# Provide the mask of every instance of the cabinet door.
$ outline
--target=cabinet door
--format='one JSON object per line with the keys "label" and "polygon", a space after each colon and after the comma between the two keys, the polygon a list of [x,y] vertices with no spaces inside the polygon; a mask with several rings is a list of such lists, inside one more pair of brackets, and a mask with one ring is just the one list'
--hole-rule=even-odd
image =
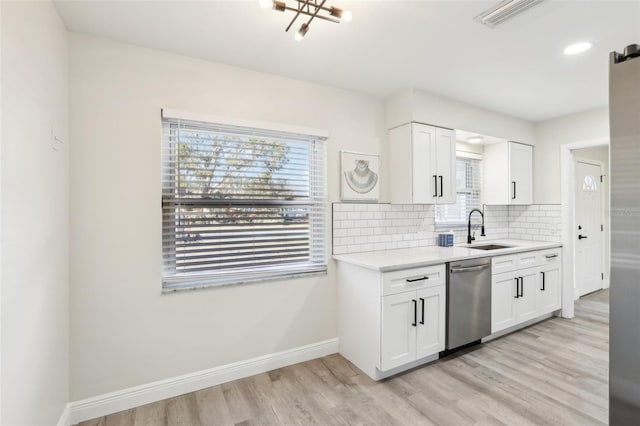
{"label": "cabinet door", "polygon": [[384,371],[407,363],[415,360],[416,344],[416,334],[418,309],[415,290],[408,292],[382,297],[382,326],[381,349],[381,370]]}
{"label": "cabinet door", "polygon": [[491,329],[492,333],[508,328],[515,324],[515,298],[517,294],[516,272],[510,272],[506,273],[492,275]]}
{"label": "cabinet door", "polygon": [[445,350],[445,323],[446,319],[445,315],[446,303],[446,287],[442,284],[441,286],[429,288],[417,291],[418,311],[418,319],[416,347],[416,360],[439,352]]}
{"label": "cabinet door", "polygon": [[435,174],[437,175],[438,193],[436,200],[436,204],[456,204],[456,166],[455,168],[456,157],[455,134],[453,130],[440,128],[436,128],[435,159]]}
{"label": "cabinet door", "polygon": [[[434,161],[436,130],[434,127],[416,123],[412,123],[412,155],[411,164],[407,164],[406,167],[412,167],[413,172],[412,179],[413,203],[424,203],[431,204],[436,202],[439,189],[439,183],[437,173],[433,167]],[[394,169],[389,172],[394,173]]]}
{"label": "cabinet door", "polygon": [[509,192],[510,196],[510,204],[532,204],[532,179],[533,173],[532,169],[533,155],[533,146],[510,142],[509,145],[509,154],[510,188]]}
{"label": "cabinet door", "polygon": [[515,275],[521,278],[520,298],[515,299],[515,307],[516,323],[520,323],[535,318],[538,314],[538,302],[537,298],[539,293],[538,286],[538,268],[530,268],[528,269],[515,271]]}
{"label": "cabinet door", "polygon": [[559,265],[555,264],[540,267],[539,286],[539,311],[540,315],[552,312],[561,308],[561,271]]}

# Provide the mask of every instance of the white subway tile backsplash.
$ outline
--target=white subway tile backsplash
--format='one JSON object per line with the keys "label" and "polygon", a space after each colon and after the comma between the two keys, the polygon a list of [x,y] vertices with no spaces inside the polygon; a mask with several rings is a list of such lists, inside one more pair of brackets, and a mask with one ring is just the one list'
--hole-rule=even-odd
{"label": "white subway tile backsplash", "polygon": [[[333,242],[335,254],[351,253],[368,250],[376,250],[425,246],[431,246],[435,244],[434,219],[434,207],[430,205],[401,205],[379,204],[333,203],[333,225],[334,229]],[[345,235],[356,237],[351,241],[345,241]],[[343,216],[345,212],[349,212],[347,216]],[[354,229],[348,229],[349,224]]]}
{"label": "white subway tile backsplash", "polygon": [[343,237],[347,236],[348,230],[346,229],[338,228],[334,228],[333,231],[333,235],[334,239],[336,238]]}
{"label": "white subway tile backsplash", "polygon": [[[437,244],[437,234],[442,231],[435,231],[435,210],[433,205],[406,205],[343,203],[333,203],[333,254],[354,253],[364,251],[432,246]],[[528,206],[485,206],[485,237],[480,236],[479,227],[472,227],[476,234],[476,242],[511,238],[538,241],[559,242],[561,238],[561,214],[560,205],[532,205]],[[456,244],[466,243],[467,229],[454,229],[454,240]]]}
{"label": "white subway tile backsplash", "polygon": [[509,238],[516,239],[524,239],[536,241],[561,242],[561,205],[556,205],[546,204],[544,205],[516,206],[509,206]]}

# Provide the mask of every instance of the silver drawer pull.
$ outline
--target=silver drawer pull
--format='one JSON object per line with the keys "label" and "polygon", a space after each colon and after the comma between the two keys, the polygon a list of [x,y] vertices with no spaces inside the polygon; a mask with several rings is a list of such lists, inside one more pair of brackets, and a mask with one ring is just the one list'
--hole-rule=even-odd
{"label": "silver drawer pull", "polygon": [[425,280],[428,280],[429,278],[428,276],[424,276],[420,278],[410,279],[406,279],[407,284],[408,283],[412,283]]}
{"label": "silver drawer pull", "polygon": [[545,258],[549,259],[558,257],[558,254],[548,254],[550,255],[545,255]]}

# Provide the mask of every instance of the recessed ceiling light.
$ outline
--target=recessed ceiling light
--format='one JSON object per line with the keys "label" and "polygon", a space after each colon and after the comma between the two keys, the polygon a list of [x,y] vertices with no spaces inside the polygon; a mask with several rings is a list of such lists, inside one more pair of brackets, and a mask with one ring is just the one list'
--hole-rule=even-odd
{"label": "recessed ceiling light", "polygon": [[481,136],[470,136],[472,137],[468,137],[466,140],[468,143],[477,144],[482,142],[484,138]]}
{"label": "recessed ceiling light", "polygon": [[592,47],[592,43],[590,42],[580,42],[568,46],[564,49],[563,53],[566,55],[574,55],[582,53],[588,50]]}

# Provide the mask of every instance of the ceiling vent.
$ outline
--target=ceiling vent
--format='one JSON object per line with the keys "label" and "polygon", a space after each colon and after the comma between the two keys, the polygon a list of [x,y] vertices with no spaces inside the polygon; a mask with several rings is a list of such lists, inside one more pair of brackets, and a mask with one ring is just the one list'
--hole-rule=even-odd
{"label": "ceiling vent", "polygon": [[530,8],[540,3],[545,0],[508,0],[502,2],[495,6],[478,15],[474,19],[483,24],[491,28],[503,23]]}

